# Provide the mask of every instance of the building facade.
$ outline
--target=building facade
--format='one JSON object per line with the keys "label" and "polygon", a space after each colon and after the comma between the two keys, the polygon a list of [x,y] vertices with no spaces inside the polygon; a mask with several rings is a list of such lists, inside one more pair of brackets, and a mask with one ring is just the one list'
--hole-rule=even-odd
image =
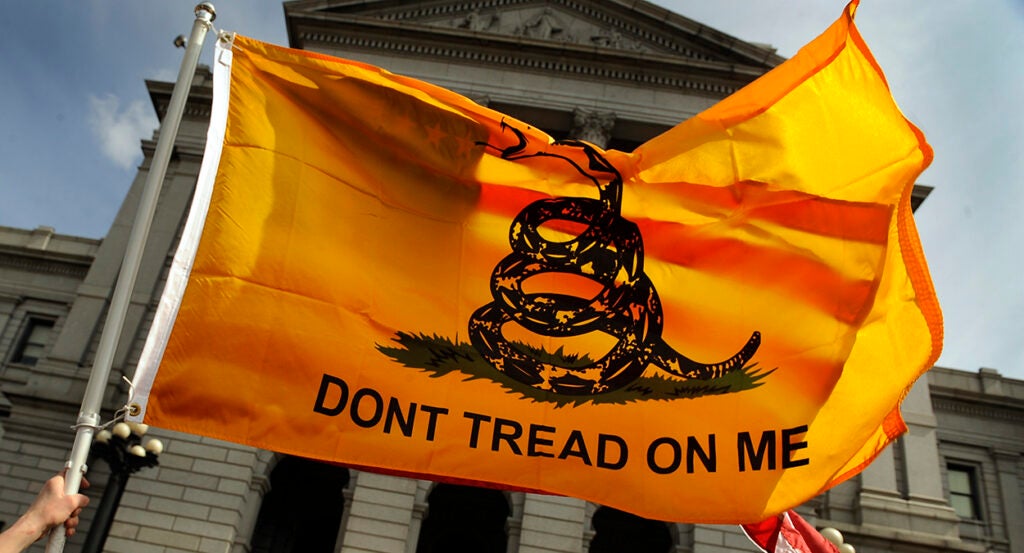
{"label": "building facade", "polygon": [[[477,1],[313,0],[285,3],[290,46],[363,61],[444,86],[547,131],[556,138],[575,137],[626,151],[705,109],[783,61],[771,48],[742,41],[646,2],[629,0],[483,0]],[[210,439],[152,429],[167,444],[158,464],[131,477],[103,549],[112,552],[353,552],[410,553],[457,552],[669,552],[719,553],[757,550],[736,527],[669,523],[647,520],[578,499],[457,486],[351,470]],[[1024,381],[1009,379],[988,368],[973,373],[935,367],[912,389],[902,408],[910,430],[861,474],[799,508],[816,527],[836,527],[859,552],[1024,552]],[[40,483],[64,466],[74,423],[155,144],[155,138],[143,142],[144,160],[108,235],[100,241],[55,234],[52,229],[0,229],[0,524],[11,523],[32,500]],[[105,421],[124,403],[130,389],[123,379],[132,375],[184,221],[201,162],[212,93],[209,70],[197,72],[114,361],[105,403]],[[92,528],[100,496],[110,487],[106,464],[93,459],[89,472],[94,500],[66,551],[79,552]],[[156,112],[163,117],[173,85],[147,81]],[[923,201],[929,189],[917,187],[914,205]]]}

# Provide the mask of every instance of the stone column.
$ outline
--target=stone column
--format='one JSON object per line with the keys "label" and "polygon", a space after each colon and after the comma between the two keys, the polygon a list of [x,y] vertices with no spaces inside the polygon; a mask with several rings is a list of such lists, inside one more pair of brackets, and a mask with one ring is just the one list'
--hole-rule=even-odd
{"label": "stone column", "polygon": [[938,441],[936,433],[937,422],[932,408],[927,379],[923,377],[912,389],[904,401],[902,411],[909,429],[904,438],[907,472],[907,490],[910,499],[920,501],[947,505],[943,491],[941,464],[942,460],[938,451]]}
{"label": "stone column", "polygon": [[342,517],[339,526],[337,536],[335,543],[334,553],[341,553],[343,545],[345,531],[347,527],[354,496],[359,476],[361,472],[354,469],[349,469],[349,481],[342,492],[343,504]]}
{"label": "stone column", "polygon": [[897,444],[893,444],[881,452],[871,464],[861,472],[861,492],[869,492],[876,495],[894,498],[901,498],[896,477],[896,467],[893,449]]}
{"label": "stone column", "polygon": [[570,137],[591,143],[603,149],[607,147],[611,137],[616,118],[615,114],[611,112],[594,112],[577,107],[574,111],[574,125],[570,132]]}
{"label": "stone column", "polygon": [[0,294],[0,333],[5,332],[8,323],[16,307],[19,300],[17,296],[1,293]]}
{"label": "stone column", "polygon": [[416,498],[417,484],[416,480],[363,472],[358,477],[352,500],[345,523],[341,553],[405,553]]}
{"label": "stone column", "polygon": [[586,502],[585,505],[582,540],[582,549],[583,553],[589,553],[591,544],[596,534],[593,524],[593,517],[596,512],[601,506],[590,502]]}
{"label": "stone column", "polygon": [[513,492],[509,494],[511,510],[511,514],[507,522],[507,540],[508,538],[506,553],[518,553],[521,539],[524,506],[527,493],[519,492]]}
{"label": "stone column", "polygon": [[238,532],[233,541],[231,551],[235,553],[248,553],[252,550],[250,545],[263,499],[270,490],[269,478],[264,474],[253,475],[250,482],[248,492],[241,509],[239,516]]}
{"label": "stone column", "polygon": [[[77,365],[87,358],[90,345],[99,333],[126,249],[131,228],[148,173],[147,167],[139,172],[96,256],[96,260],[79,289],[64,326],[51,351],[49,358],[56,363]],[[147,239],[146,250],[141,262],[125,323],[113,363],[116,368],[122,366],[147,308],[153,297],[161,291],[158,286],[162,271],[176,239],[178,228],[189,206],[201,158],[196,156],[183,157],[179,154],[180,159],[168,167],[159,202]]]}
{"label": "stone column", "polygon": [[406,553],[415,553],[418,546],[418,540],[422,527],[423,522],[427,515],[429,510],[429,504],[428,500],[432,487],[432,482],[424,480],[418,480],[413,509],[412,516],[409,527],[408,536],[405,549]]}
{"label": "stone column", "polygon": [[690,524],[676,523],[671,523],[670,525],[672,536],[675,544],[669,553],[689,553],[694,551],[694,525]]}
{"label": "stone column", "polygon": [[566,497],[535,494],[526,494],[523,509],[523,515],[519,553],[582,553],[585,512],[585,501],[578,499]]}
{"label": "stone column", "polygon": [[[0,337],[4,332],[16,305],[16,297],[0,294]],[[2,390],[0,390],[0,421],[10,416],[12,406],[8,399],[3,394]],[[0,424],[0,440],[3,440],[4,430],[2,424]]]}
{"label": "stone column", "polygon": [[[869,525],[884,526],[891,523],[888,518],[894,505],[902,506],[904,502],[897,480],[895,455],[893,448],[899,444],[892,444],[880,453],[872,463],[860,473],[860,493],[858,499],[860,511],[860,517],[863,523]],[[901,528],[908,525],[900,524]]]}
{"label": "stone column", "polygon": [[904,454],[904,473],[906,477],[906,497],[901,496],[896,478],[895,461],[890,446],[862,474],[862,488],[859,498],[860,515],[865,531],[869,533],[874,529],[886,534],[894,530],[902,530],[917,534],[924,540],[959,541],[959,519],[944,497],[943,490],[941,464],[936,433],[937,422],[932,408],[927,378],[920,378],[903,402],[901,411],[909,429],[903,438]]}

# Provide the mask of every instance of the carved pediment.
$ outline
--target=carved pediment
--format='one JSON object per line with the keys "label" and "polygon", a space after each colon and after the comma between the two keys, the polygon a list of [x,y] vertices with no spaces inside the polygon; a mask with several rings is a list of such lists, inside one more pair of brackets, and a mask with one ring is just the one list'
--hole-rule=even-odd
{"label": "carved pediment", "polygon": [[308,0],[288,3],[288,13],[315,12],[424,28],[436,28],[442,32],[466,33],[485,39],[490,35],[495,39],[510,38],[541,43],[569,44],[588,48],[609,49],[625,53],[656,54],[701,61],[769,67],[782,61],[770,47],[745,42],[647,2],[635,0],[482,0],[452,1],[430,0],[420,1],[376,0]]}
{"label": "carved pediment", "polygon": [[422,22],[433,25],[473,31],[517,36],[534,39],[646,52],[658,50],[668,52],[666,48],[646,43],[639,37],[629,35],[627,30],[615,28],[612,24],[605,24],[581,17],[580,13],[571,11],[561,6],[543,5],[509,7],[503,10],[495,8],[477,8],[457,16],[440,20]]}

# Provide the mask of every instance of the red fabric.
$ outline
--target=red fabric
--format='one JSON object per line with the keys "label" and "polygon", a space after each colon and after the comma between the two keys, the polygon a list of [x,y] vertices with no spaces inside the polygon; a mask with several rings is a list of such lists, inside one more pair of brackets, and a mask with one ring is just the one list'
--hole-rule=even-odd
{"label": "red fabric", "polygon": [[839,553],[838,548],[826,539],[812,526],[792,509],[785,513],[756,523],[741,526],[751,540],[766,553]]}

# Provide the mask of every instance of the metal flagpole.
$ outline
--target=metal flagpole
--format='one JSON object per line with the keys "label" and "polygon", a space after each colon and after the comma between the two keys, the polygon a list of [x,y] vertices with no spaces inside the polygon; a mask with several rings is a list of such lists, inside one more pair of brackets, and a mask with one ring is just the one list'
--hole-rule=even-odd
{"label": "metal flagpole", "polygon": [[[83,398],[75,429],[76,433],[69,459],[65,483],[65,494],[73,494],[79,491],[94,433],[100,422],[99,416],[117,342],[122,330],[153,217],[200,53],[207,33],[216,14],[213,4],[205,2],[195,7],[195,20],[169,104],[159,134],[155,152],[130,234],[125,255],[113,293],[109,310],[101,335],[96,356]],[[65,536],[63,525],[50,530],[46,553],[60,553],[64,550]]]}

